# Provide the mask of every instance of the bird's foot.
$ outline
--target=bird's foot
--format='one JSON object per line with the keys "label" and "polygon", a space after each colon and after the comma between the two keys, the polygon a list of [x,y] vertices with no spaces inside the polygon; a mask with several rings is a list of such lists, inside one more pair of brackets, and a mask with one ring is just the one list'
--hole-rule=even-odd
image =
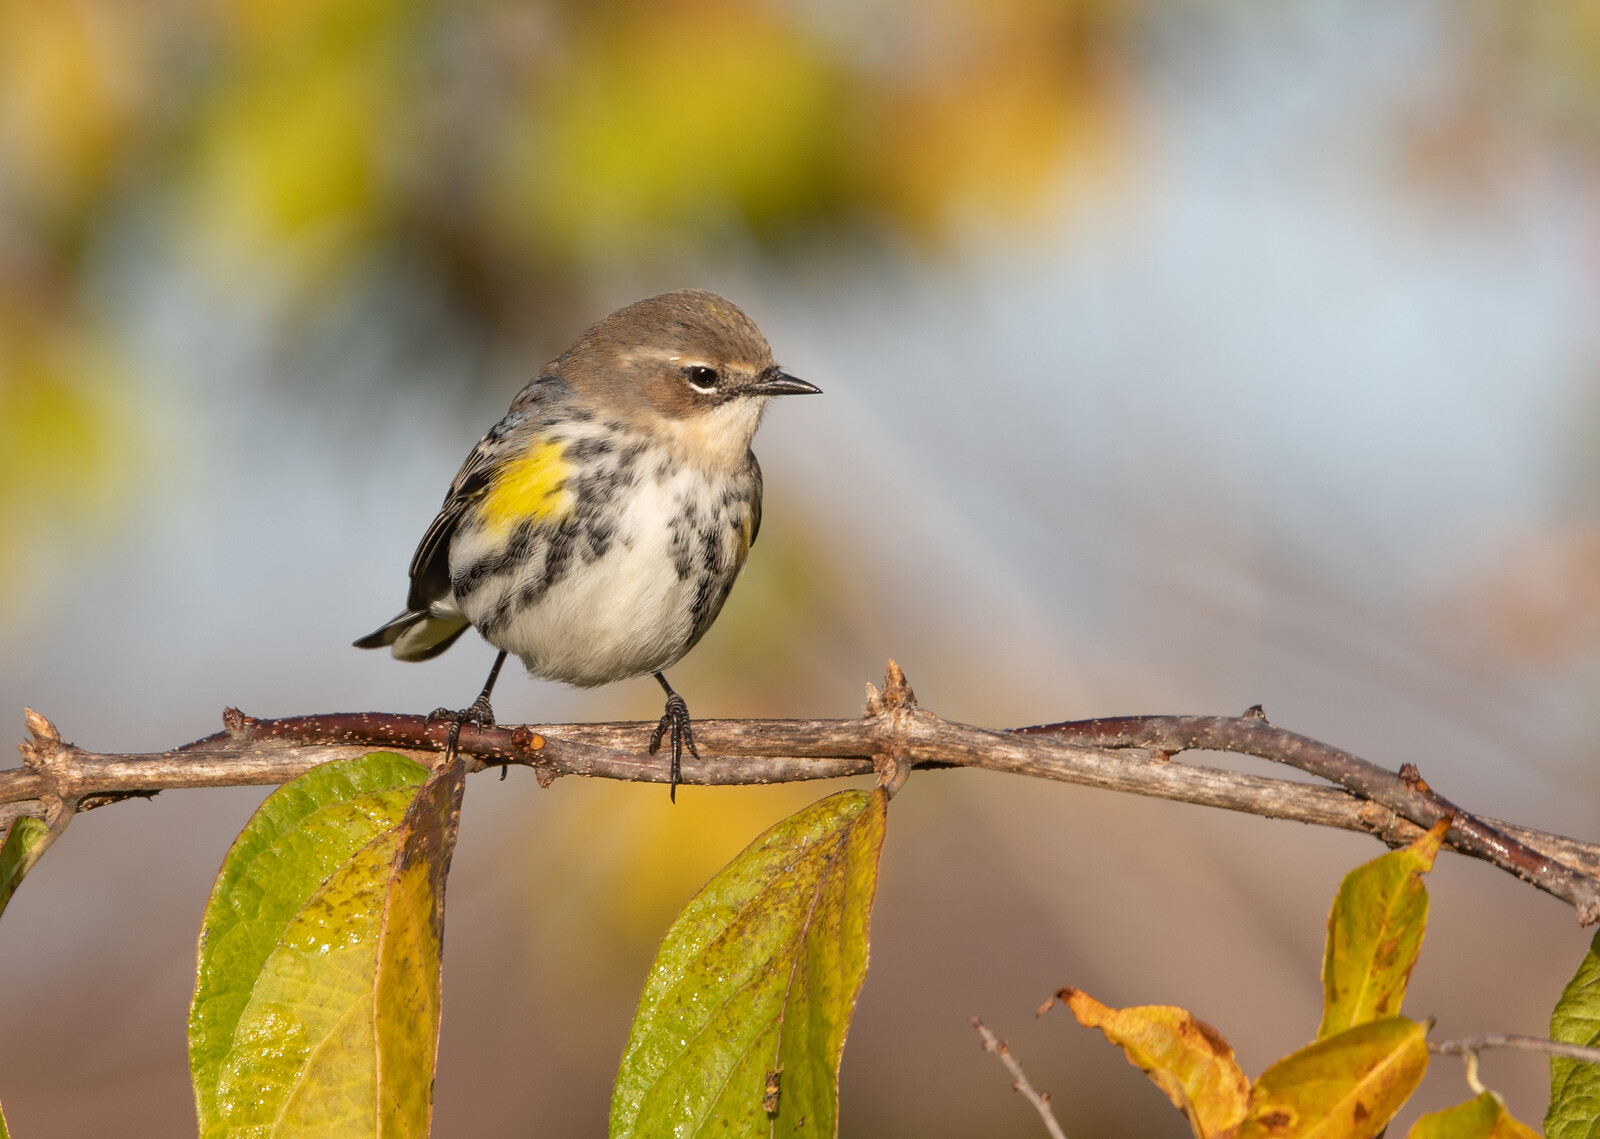
{"label": "bird's foot", "polygon": [[469,707],[458,711],[442,707],[434,709],[426,718],[427,723],[448,721],[450,725],[445,754],[445,764],[449,763],[454,757],[458,747],[460,733],[464,724],[471,723],[480,728],[496,727],[496,721],[487,692],[483,692]]}
{"label": "bird's foot", "polygon": [[675,802],[675,790],[680,780],[682,751],[686,747],[695,758],[700,758],[693,739],[690,715],[686,703],[680,695],[669,691],[664,713],[651,735],[649,749],[650,754],[657,754],[664,737],[670,733],[670,755],[669,798]]}

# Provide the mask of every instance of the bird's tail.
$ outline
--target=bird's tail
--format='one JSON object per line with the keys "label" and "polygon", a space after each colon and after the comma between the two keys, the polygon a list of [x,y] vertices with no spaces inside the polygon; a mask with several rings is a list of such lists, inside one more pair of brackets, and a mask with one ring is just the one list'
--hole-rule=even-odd
{"label": "bird's tail", "polygon": [[440,616],[408,609],[374,632],[354,642],[354,647],[369,649],[390,646],[393,657],[403,661],[424,661],[443,653],[470,627],[467,619],[457,616]]}

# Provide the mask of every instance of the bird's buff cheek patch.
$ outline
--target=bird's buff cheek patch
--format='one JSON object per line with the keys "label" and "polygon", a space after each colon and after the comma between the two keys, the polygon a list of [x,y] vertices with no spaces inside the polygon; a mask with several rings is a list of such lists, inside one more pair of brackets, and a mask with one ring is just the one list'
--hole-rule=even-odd
{"label": "bird's buff cheek patch", "polygon": [[494,535],[503,537],[524,520],[542,522],[559,520],[572,511],[573,501],[566,484],[574,467],[563,457],[567,441],[537,442],[522,456],[504,463],[481,502],[480,516],[485,527]]}

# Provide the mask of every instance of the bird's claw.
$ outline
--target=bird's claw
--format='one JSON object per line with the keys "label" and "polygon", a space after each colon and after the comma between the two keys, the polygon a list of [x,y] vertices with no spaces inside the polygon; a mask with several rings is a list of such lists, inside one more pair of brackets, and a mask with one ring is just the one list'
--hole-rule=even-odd
{"label": "bird's claw", "polygon": [[496,721],[491,705],[485,694],[481,694],[473,704],[464,709],[457,710],[441,707],[435,709],[426,716],[425,723],[448,721],[450,725],[444,760],[447,764],[453,759],[458,748],[460,731],[465,724],[470,723],[481,729],[496,727]]}
{"label": "bird's claw", "polygon": [[658,752],[663,739],[670,731],[670,753],[669,798],[675,802],[675,790],[680,780],[682,751],[686,747],[692,756],[700,758],[693,739],[690,715],[685,700],[676,693],[671,693],[667,699],[663,715],[652,732],[648,750],[651,755]]}

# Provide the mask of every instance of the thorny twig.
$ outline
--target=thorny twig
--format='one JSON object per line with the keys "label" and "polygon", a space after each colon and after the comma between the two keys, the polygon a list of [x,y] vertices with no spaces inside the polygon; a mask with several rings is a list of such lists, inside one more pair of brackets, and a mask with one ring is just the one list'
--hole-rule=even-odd
{"label": "thorny twig", "polygon": [[[1413,771],[1396,774],[1323,743],[1274,727],[1255,709],[1243,717],[1132,717],[998,731],[949,722],[918,706],[901,670],[892,663],[883,693],[869,686],[868,715],[856,720],[707,720],[695,725],[704,758],[685,758],[680,781],[687,785],[759,784],[874,774],[897,789],[910,769],[977,767],[1369,833],[1394,846],[1411,841],[1446,812],[1455,815],[1445,846],[1495,864],[1574,906],[1585,925],[1600,917],[1600,845],[1472,815],[1435,794]],[[446,745],[450,725],[415,714],[345,713],[259,721],[229,708],[222,732],[161,754],[97,754],[64,742],[48,720],[30,711],[23,767],[0,771],[0,835],[19,813],[61,820],[80,810],[166,789],[280,784],[321,763],[384,748],[437,764]],[[665,783],[666,765],[644,751],[649,725],[617,723],[484,727],[468,723],[460,732],[459,749],[473,771],[510,764],[530,767],[544,786],[563,774]],[[1235,772],[1171,759],[1185,750],[1234,751],[1289,764],[1339,783],[1332,787]]]}
{"label": "thorny twig", "polygon": [[1430,827],[1446,816],[1453,816],[1448,840],[1455,849],[1483,858],[1532,883],[1563,877],[1584,925],[1600,919],[1600,894],[1586,876],[1564,873],[1566,867],[1435,793],[1413,764],[1407,763],[1396,773],[1330,745],[1272,726],[1258,705],[1241,717],[1131,717],[1037,726],[1017,730],[1028,735],[1051,734],[1093,746],[1142,747],[1167,755],[1190,749],[1250,754],[1282,763],[1324,778],[1423,827]]}

